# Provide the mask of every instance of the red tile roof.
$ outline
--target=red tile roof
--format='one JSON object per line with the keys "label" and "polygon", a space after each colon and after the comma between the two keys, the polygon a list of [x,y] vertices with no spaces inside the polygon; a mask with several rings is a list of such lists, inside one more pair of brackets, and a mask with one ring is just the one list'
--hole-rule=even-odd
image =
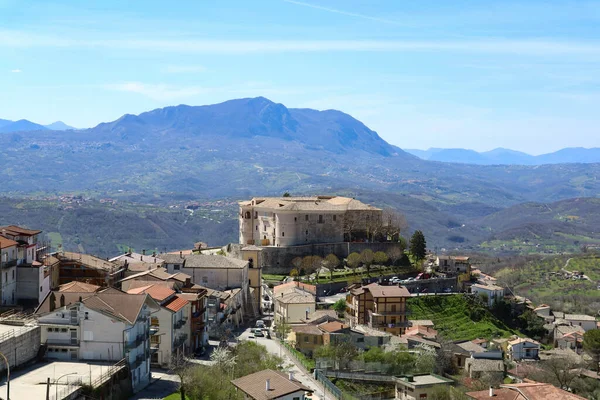
{"label": "red tile roof", "polygon": [[12,240],[0,235],[0,248],[5,248],[15,246],[19,245],[18,244],[16,241]]}
{"label": "red tile roof", "polygon": [[326,323],[325,323],[318,326],[323,331],[331,333],[335,332],[348,328],[348,326],[340,322],[334,321]]}
{"label": "red tile roof", "polygon": [[0,227],[0,231],[5,231],[10,234],[16,236],[33,236],[38,234],[42,232],[39,230],[31,230],[19,227],[20,226],[12,225],[8,225],[10,226]]}
{"label": "red tile roof", "polygon": [[186,304],[189,304],[188,300],[178,296],[174,296],[173,298],[163,305],[166,308],[174,312],[176,312],[183,308]]}
{"label": "red tile roof", "polygon": [[139,287],[140,288],[131,289],[126,293],[132,294],[136,294],[145,293],[151,296],[155,300],[159,302],[163,301],[175,293],[175,291],[167,287],[160,285],[151,284],[151,285]]}

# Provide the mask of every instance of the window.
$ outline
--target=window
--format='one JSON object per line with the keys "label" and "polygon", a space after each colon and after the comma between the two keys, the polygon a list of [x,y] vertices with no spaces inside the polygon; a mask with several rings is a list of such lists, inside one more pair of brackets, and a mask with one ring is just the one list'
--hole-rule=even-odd
{"label": "window", "polygon": [[256,227],[256,231],[258,231],[258,224]]}
{"label": "window", "polygon": [[282,231],[282,237],[286,236],[285,235],[284,231],[283,233]]}
{"label": "window", "polygon": [[317,336],[314,336],[313,341],[314,344],[317,344],[318,339]]}
{"label": "window", "polygon": [[333,221],[336,221],[336,217],[338,216],[334,215],[333,216]]}
{"label": "window", "polygon": [[309,337],[308,336],[304,336],[304,342],[307,343],[309,342]]}
{"label": "window", "polygon": [[258,212],[255,212],[254,217],[256,220],[258,217]]}
{"label": "window", "polygon": [[307,236],[309,233],[307,229],[305,233],[306,233]]}
{"label": "window", "polygon": [[180,270],[180,265],[179,264],[175,264],[174,266],[174,270]]}
{"label": "window", "polygon": [[309,220],[309,216],[307,215],[305,215],[305,221],[308,221]]}
{"label": "window", "polygon": [[364,339],[363,337],[359,337],[356,342],[359,343],[364,343]]}
{"label": "window", "polygon": [[208,278],[207,276],[203,276],[202,278],[202,282],[203,284],[207,284],[208,282]]}
{"label": "window", "polygon": [[294,217],[294,221],[296,222],[297,221],[297,217]]}
{"label": "window", "polygon": [[15,277],[15,271],[13,268],[12,273],[12,278],[14,281]]}
{"label": "window", "polygon": [[53,328],[51,327],[47,327],[47,332],[52,332],[53,330]]}
{"label": "window", "polygon": [[66,328],[62,328],[61,331],[61,332],[66,333],[67,331],[67,329]]}
{"label": "window", "polygon": [[8,279],[7,278],[7,272],[5,272],[5,283]]}
{"label": "window", "polygon": [[319,215],[318,219],[318,223],[323,223],[323,215]]}
{"label": "window", "polygon": [[264,225],[264,229],[262,230],[266,231],[267,229],[266,225]]}

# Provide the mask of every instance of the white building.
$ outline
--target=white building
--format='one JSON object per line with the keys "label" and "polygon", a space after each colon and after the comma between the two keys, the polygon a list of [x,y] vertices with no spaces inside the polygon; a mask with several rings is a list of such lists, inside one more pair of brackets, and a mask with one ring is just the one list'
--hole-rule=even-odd
{"label": "white building", "polygon": [[454,381],[434,374],[418,374],[413,376],[401,376],[396,379],[396,394],[395,398],[399,400],[417,400],[426,399],[440,389],[440,387],[448,390]]}
{"label": "white building", "polygon": [[540,343],[532,339],[528,338],[518,338],[507,342],[507,354],[510,359],[514,361],[517,361],[525,359],[538,359],[540,347]]}
{"label": "white building", "polygon": [[586,332],[593,329],[597,329],[597,322],[595,317],[587,315],[569,314],[565,314],[564,319],[569,322],[573,326],[578,326],[582,328]]}
{"label": "white building", "polygon": [[151,317],[151,328],[157,332],[151,339],[151,345],[154,350],[151,359],[151,363],[166,367],[170,366],[174,355],[184,354],[190,352],[190,317],[191,313],[190,304],[185,298],[177,295],[175,291],[166,286],[159,284],[152,284],[132,289],[126,293],[133,294],[137,294],[144,293],[150,296],[160,305],[160,309]]}
{"label": "white building", "polygon": [[471,286],[471,292],[479,295],[483,295],[487,298],[488,306],[492,307],[495,302],[503,299],[505,295],[505,289],[502,287],[494,285],[487,285],[475,284]]}
{"label": "white building", "polygon": [[150,340],[151,334],[149,317],[161,307],[147,294],[131,295],[112,289],[106,289],[96,293],[80,292],[51,292],[35,311],[41,330],[41,341],[47,345],[47,357],[62,360],[99,360],[116,362],[126,358],[129,365],[133,390],[137,391],[148,385],[150,378]]}
{"label": "white building", "polygon": [[288,286],[288,284],[284,284],[285,288],[279,290],[275,286],[273,295],[274,309],[275,313],[274,318],[276,324],[283,322],[293,324],[302,323],[307,320],[309,316],[315,312],[316,306],[316,296],[295,286]]}
{"label": "white building", "polygon": [[17,252],[18,242],[0,235],[0,283],[1,305],[12,305],[16,304],[16,297],[17,281],[16,277],[17,267]]}
{"label": "white building", "polygon": [[319,243],[334,243],[354,240],[369,237],[369,233],[373,233],[373,228],[382,224],[382,210],[351,198],[335,196],[316,196],[310,197],[254,198],[249,201],[240,202],[239,220],[240,234],[240,244],[247,245],[270,246],[292,246]]}

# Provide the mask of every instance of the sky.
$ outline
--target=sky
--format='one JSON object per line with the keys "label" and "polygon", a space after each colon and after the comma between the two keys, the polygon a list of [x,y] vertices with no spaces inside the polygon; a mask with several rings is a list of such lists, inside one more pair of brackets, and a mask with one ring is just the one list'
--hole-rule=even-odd
{"label": "sky", "polygon": [[483,1],[427,1],[234,0],[158,1],[50,1],[0,0],[0,119],[26,119],[45,124],[60,120],[79,129],[172,104],[209,105],[234,98],[263,96],[292,108],[339,109],[357,118],[389,142],[403,148],[467,148],[483,151],[502,146],[536,155],[567,147],[600,147],[600,1]]}

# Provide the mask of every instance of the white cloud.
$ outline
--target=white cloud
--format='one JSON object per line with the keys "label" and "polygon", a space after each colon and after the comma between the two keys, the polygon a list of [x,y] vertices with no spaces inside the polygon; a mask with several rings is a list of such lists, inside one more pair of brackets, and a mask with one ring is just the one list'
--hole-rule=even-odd
{"label": "white cloud", "polygon": [[11,73],[20,73],[23,71],[20,69],[15,69],[11,70]]}
{"label": "white cloud", "polygon": [[76,39],[66,38],[49,34],[41,35],[17,31],[0,31],[0,47],[15,48],[98,48],[147,51],[155,51],[188,54],[226,54],[336,52],[446,52],[488,54],[502,54],[532,56],[582,56],[595,59],[600,58],[600,41],[573,41],[546,39],[495,39],[491,38],[454,40],[233,40],[191,39]]}
{"label": "white cloud", "polygon": [[197,73],[204,72],[207,70],[204,66],[198,65],[169,65],[164,68],[165,72],[174,74]]}
{"label": "white cloud", "polygon": [[103,85],[106,89],[140,94],[157,101],[170,101],[178,99],[188,98],[209,92],[213,89],[196,86],[178,87],[165,84],[150,84],[138,82],[128,82],[124,83]]}

